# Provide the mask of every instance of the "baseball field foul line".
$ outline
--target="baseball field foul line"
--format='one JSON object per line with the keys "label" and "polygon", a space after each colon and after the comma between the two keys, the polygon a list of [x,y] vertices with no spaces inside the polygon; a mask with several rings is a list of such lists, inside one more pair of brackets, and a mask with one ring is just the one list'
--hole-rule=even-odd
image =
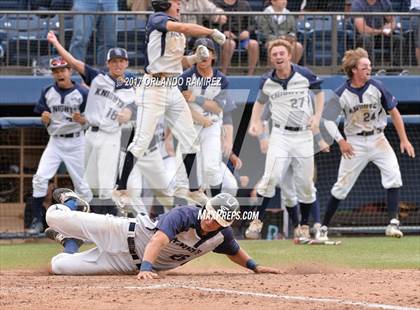
{"label": "baseball field foul line", "polygon": [[214,293],[222,293],[239,295],[246,296],[264,297],[265,298],[281,299],[297,301],[303,301],[327,303],[332,303],[344,305],[361,306],[367,308],[377,309],[400,310],[420,310],[420,308],[416,308],[401,306],[382,304],[375,303],[361,302],[331,298],[320,298],[301,296],[295,296],[283,295],[264,293],[245,291],[232,290],[219,288],[212,288],[195,286],[185,285],[181,285],[173,284],[167,283],[169,284],[163,284],[148,286],[133,286],[125,287],[126,289],[147,290],[159,289],[168,288],[176,288],[191,289],[199,291],[209,292]]}

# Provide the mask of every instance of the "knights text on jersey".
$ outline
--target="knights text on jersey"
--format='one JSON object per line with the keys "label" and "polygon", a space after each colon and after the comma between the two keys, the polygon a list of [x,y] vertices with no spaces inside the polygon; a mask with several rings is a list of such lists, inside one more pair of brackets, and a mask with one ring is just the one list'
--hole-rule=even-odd
{"label": "knights text on jersey", "polygon": [[313,115],[314,111],[309,89],[319,89],[322,82],[323,81],[306,68],[293,64],[292,67],[292,72],[289,78],[285,79],[277,79],[275,69],[262,76],[260,84],[260,92],[257,101],[263,104],[270,103],[271,112],[274,123],[286,126],[300,127],[303,128],[308,124],[309,118]]}
{"label": "knights text on jersey", "polygon": [[137,108],[135,104],[135,92],[132,86],[123,83],[119,83],[107,74],[102,73],[87,65],[85,65],[85,74],[82,76],[86,84],[90,86],[86,107],[85,116],[90,126],[98,126],[102,131],[109,132],[114,132],[120,129],[120,125],[117,119],[118,112],[128,106],[134,113]]}
{"label": "knights text on jersey", "polygon": [[[180,88],[181,92],[186,91],[191,91],[196,98],[201,96],[208,100],[214,100],[218,104],[221,109],[223,109],[227,102],[227,95],[228,81],[225,75],[217,69],[213,69],[213,77],[202,77],[199,73],[195,65],[193,67],[185,71],[180,77]],[[205,116],[210,116],[215,113],[213,113],[206,111],[197,103],[192,103],[190,106],[192,109],[200,113]],[[223,113],[220,113],[219,118],[221,118]]]}
{"label": "knights text on jersey", "polygon": [[371,79],[362,88],[355,88],[351,86],[350,81],[346,82],[339,88],[336,91],[341,109],[344,113],[345,118],[344,131],[346,135],[355,135],[358,133],[365,131],[371,131],[377,129],[384,129],[387,123],[387,117],[386,112],[397,106],[397,100],[383,85],[380,81]]}
{"label": "knights text on jersey", "polygon": [[145,61],[145,72],[151,74],[161,73],[182,74],[182,59],[185,51],[186,39],[183,33],[167,31],[167,22],[170,21],[177,22],[177,20],[162,12],[159,12],[151,15],[146,26],[146,43],[147,45]]}
{"label": "knights text on jersey", "polygon": [[42,114],[42,112],[47,111],[51,113],[51,119],[46,131],[51,135],[61,135],[79,132],[84,128],[78,123],[73,121],[72,118],[73,113],[77,112],[84,113],[88,91],[86,88],[78,84],[74,83],[73,87],[69,89],[60,89],[56,84],[46,87],[42,92],[39,100],[34,109],[34,112]]}
{"label": "knights text on jersey", "polygon": [[170,241],[168,245],[163,248],[153,266],[155,270],[166,270],[175,268],[189,261],[205,254],[211,251],[218,253],[230,255],[235,255],[239,250],[239,245],[234,238],[232,229],[229,227],[204,235],[201,230],[199,216],[200,208],[193,206],[183,206],[172,209],[169,213],[159,216],[156,228],[167,235]]}

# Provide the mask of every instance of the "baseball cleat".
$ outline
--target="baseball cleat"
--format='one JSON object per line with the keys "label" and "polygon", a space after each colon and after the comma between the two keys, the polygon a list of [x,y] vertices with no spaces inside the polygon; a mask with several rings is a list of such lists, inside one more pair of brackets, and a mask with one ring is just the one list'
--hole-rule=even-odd
{"label": "baseball cleat", "polygon": [[[67,239],[69,238],[66,238],[60,233],[49,227],[45,231],[45,236],[50,239],[56,241],[62,245],[63,247]],[[79,248],[83,245],[83,241],[82,240],[73,238],[76,242]]]}
{"label": "baseball cleat", "polygon": [[179,188],[175,190],[174,196],[180,198],[184,199],[191,203],[204,207],[209,199],[204,193],[202,190],[198,190],[192,192],[185,188]]}
{"label": "baseball cleat", "polygon": [[396,219],[392,219],[386,229],[385,234],[387,236],[395,237],[397,238],[401,238],[403,235],[399,228],[399,221]]}
{"label": "baseball cleat", "polygon": [[328,238],[328,227],[324,225],[325,226],[321,226],[319,230],[319,234],[318,238],[315,239],[321,241],[326,241],[330,240]]}
{"label": "baseball cleat", "polygon": [[301,225],[300,228],[300,236],[298,237],[306,239],[310,239],[310,233],[309,226],[307,225]]}
{"label": "baseball cleat", "polygon": [[245,232],[245,236],[247,239],[256,240],[260,238],[261,230],[262,232],[263,223],[261,220],[257,219],[256,219],[252,221],[249,226],[246,230]]}
{"label": "baseball cleat", "polygon": [[35,217],[30,227],[26,232],[31,235],[34,235],[42,233],[44,230],[44,226],[42,222],[37,220]]}
{"label": "baseball cleat", "polygon": [[77,204],[77,211],[86,212],[90,212],[90,208],[89,203],[84,200],[78,196],[75,192],[69,189],[65,188],[58,188],[53,191],[53,198],[58,202],[62,204],[65,204],[65,202],[71,199],[72,199],[76,200]]}
{"label": "baseball cleat", "polygon": [[129,194],[127,190],[120,190],[114,189],[111,193],[111,197],[115,204],[120,208],[126,208],[124,207],[131,204],[131,199]]}

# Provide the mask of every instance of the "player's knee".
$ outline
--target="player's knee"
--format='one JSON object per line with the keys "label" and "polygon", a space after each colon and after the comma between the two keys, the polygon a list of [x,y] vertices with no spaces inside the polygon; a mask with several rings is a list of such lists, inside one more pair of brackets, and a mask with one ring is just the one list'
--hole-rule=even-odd
{"label": "player's knee", "polygon": [[48,190],[48,179],[45,178],[37,174],[35,174],[32,180],[33,192],[36,198],[37,197],[42,197],[46,195]]}
{"label": "player's knee", "polygon": [[385,181],[384,179],[382,182],[382,184],[385,189],[396,188],[402,187],[402,183],[401,174],[397,174],[392,178],[390,179]]}
{"label": "player's knee", "polygon": [[55,204],[50,206],[47,210],[46,215],[46,221],[49,227],[54,228],[60,225],[60,224],[63,220],[63,219],[70,210],[69,208],[64,205],[60,204]]}
{"label": "player's knee", "polygon": [[50,264],[50,270],[49,270],[51,274],[60,275],[65,274],[69,274],[68,270],[66,270],[66,266],[69,265],[65,262],[67,261],[67,257],[73,254],[61,253],[52,258]]}
{"label": "player's knee", "polygon": [[334,185],[331,191],[331,195],[335,197],[335,198],[339,200],[344,200],[347,196],[348,192],[349,191],[345,189],[338,186]]}

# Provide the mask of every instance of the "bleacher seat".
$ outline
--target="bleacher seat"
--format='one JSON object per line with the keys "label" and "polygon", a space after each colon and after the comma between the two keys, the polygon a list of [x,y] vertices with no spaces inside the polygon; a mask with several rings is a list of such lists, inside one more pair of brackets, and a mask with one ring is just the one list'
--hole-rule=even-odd
{"label": "bleacher seat", "polygon": [[0,10],[18,10],[19,8],[19,1],[17,0],[12,1],[6,0],[1,0],[0,3]]}

